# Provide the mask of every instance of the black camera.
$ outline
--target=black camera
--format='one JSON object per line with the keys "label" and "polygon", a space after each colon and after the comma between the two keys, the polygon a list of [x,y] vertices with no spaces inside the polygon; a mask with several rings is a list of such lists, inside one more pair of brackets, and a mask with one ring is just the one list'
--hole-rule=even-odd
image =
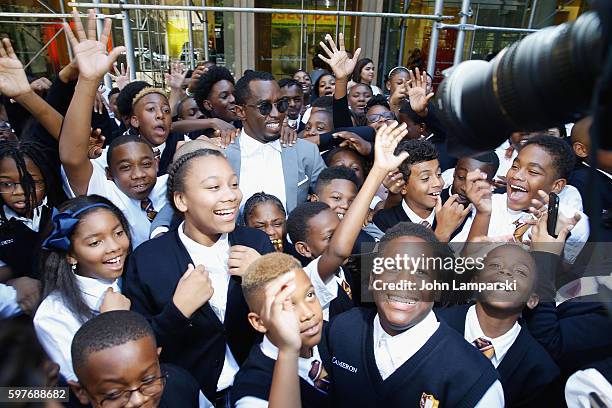
{"label": "black camera", "polygon": [[592,11],[583,14],[574,22],[544,29],[532,34],[502,50],[491,62],[476,60],[466,61],[451,69],[450,75],[441,83],[437,93],[436,106],[447,131],[449,154],[459,157],[496,148],[515,131],[538,131],[580,119],[589,111],[596,82],[601,72],[607,45],[600,15]]}

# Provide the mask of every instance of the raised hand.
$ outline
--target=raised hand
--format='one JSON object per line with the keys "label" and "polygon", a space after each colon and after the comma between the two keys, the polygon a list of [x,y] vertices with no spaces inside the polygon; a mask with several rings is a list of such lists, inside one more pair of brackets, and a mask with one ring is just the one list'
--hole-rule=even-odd
{"label": "raised hand", "polygon": [[128,64],[127,68],[122,62],[121,65],[121,70],[117,66],[116,61],[113,65],[113,69],[115,73],[115,75],[110,74],[111,79],[116,83],[118,89],[121,90],[128,84],[131,82],[130,75],[130,68]]}
{"label": "raised hand", "polygon": [[10,98],[14,98],[24,94],[32,90],[28,81],[22,64],[15,54],[11,43],[8,38],[3,38],[0,44],[0,93]]}
{"label": "raised hand", "polygon": [[250,247],[245,246],[241,245],[235,245],[230,248],[230,252],[228,260],[228,265],[230,275],[245,276],[246,271],[250,264],[261,256],[256,250]]}
{"label": "raised hand", "polygon": [[383,185],[390,193],[395,194],[400,194],[402,189],[405,185],[405,181],[401,172],[397,169],[394,171],[389,172],[383,181]]}
{"label": "raised hand", "polygon": [[411,70],[409,71],[410,79],[406,84],[408,96],[412,110],[418,114],[427,115],[427,108],[429,100],[434,96],[434,92],[427,94],[427,76],[426,72],[420,73],[419,68],[416,68],[416,74]]}
{"label": "raised hand", "polygon": [[192,73],[192,74],[191,78],[189,82],[188,89],[189,92],[193,92],[195,89],[197,85],[198,81],[200,77],[208,72],[208,68],[203,65],[199,65]]}
{"label": "raised hand", "polygon": [[101,129],[97,128],[92,130],[89,140],[88,157],[90,159],[97,159],[102,155],[104,146],[105,137],[101,133]]}
{"label": "raised hand", "polygon": [[317,55],[321,60],[329,64],[332,69],[336,79],[347,79],[352,74],[361,52],[361,48],[358,48],[354,53],[353,58],[349,58],[345,48],[343,32],[338,35],[339,46],[339,50],[331,37],[328,33],[325,38],[328,42],[331,48],[331,49],[322,41],[319,43],[327,55],[327,57],[320,54]]}
{"label": "raised hand", "polygon": [[473,203],[479,213],[490,214],[492,210],[492,188],[487,179],[487,174],[477,169],[476,170],[469,172],[466,177],[466,195],[470,202]]}
{"label": "raised hand", "polygon": [[341,131],[333,133],[333,138],[340,138],[344,140],[339,145],[339,147],[348,147],[356,151],[363,156],[367,156],[371,153],[372,145],[368,142],[355,133],[348,131]]}
{"label": "raised hand", "polygon": [[435,211],[437,223],[435,234],[441,242],[447,242],[452,234],[461,224],[472,209],[472,204],[470,203],[465,209],[463,205],[456,202],[458,195],[454,194],[442,205],[440,196],[438,196],[435,208]]}
{"label": "raised hand", "polygon": [[301,347],[301,339],[300,335],[299,322],[294,311],[295,308],[292,303],[291,296],[296,289],[295,278],[295,272],[290,271],[269,282],[264,289],[264,296],[263,305],[259,315],[267,330],[266,334],[270,341],[282,351],[299,351]]}
{"label": "raised hand", "polygon": [[398,168],[403,161],[409,157],[409,153],[405,151],[401,152],[399,155],[395,155],[395,150],[398,144],[407,133],[405,122],[398,126],[398,123],[395,121],[390,125],[385,124],[378,129],[375,140],[375,154],[374,167],[384,171],[385,174]]}
{"label": "raised hand", "polygon": [[183,63],[176,62],[172,65],[170,74],[167,73],[164,75],[166,83],[173,89],[182,89],[183,83],[186,77],[187,71]]}
{"label": "raised hand", "polygon": [[123,46],[115,47],[109,54],[106,50],[106,47],[111,29],[111,20],[107,18],[104,22],[104,28],[99,40],[97,40],[95,14],[91,8],[88,14],[87,32],[86,34],[77,11],[72,11],[75,28],[75,32],[73,32],[68,23],[64,23],[64,28],[71,45],[79,68],[79,77],[87,80],[98,81],[108,72],[113,64],[125,49]]}
{"label": "raised hand", "polygon": [[[564,217],[564,221],[560,223],[560,217],[557,223],[558,235],[556,239],[548,233],[547,225],[548,217],[548,213],[544,212],[543,214],[531,229],[529,240],[530,248],[533,251],[537,251],[554,253],[558,255],[562,254],[566,239],[571,231],[581,218],[577,212],[572,218],[568,219]],[[563,216],[560,213],[559,217]]]}

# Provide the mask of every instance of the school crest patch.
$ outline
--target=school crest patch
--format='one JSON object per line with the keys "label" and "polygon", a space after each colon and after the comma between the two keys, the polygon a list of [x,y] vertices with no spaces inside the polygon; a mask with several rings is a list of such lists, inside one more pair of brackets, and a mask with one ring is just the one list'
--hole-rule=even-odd
{"label": "school crest patch", "polygon": [[427,394],[424,392],[421,397],[419,408],[438,408],[439,404],[439,400],[438,400],[431,394]]}

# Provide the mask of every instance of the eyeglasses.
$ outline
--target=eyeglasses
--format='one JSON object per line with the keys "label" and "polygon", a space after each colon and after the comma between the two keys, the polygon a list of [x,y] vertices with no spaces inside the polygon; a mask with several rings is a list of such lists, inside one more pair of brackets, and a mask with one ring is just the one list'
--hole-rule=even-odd
{"label": "eyeglasses", "polygon": [[113,395],[105,398],[100,402],[100,405],[105,408],[117,408],[124,407],[130,401],[132,393],[136,391],[145,396],[152,396],[156,395],[162,391],[167,378],[167,374],[163,374],[160,376],[152,379],[144,383],[139,387],[134,389],[128,389],[120,391]]}
{"label": "eyeglasses", "polygon": [[[259,112],[262,116],[266,116],[271,113],[273,104],[269,101],[264,101],[256,105],[250,104],[245,104],[245,106],[253,107],[257,108]],[[279,113],[284,113],[288,110],[289,103],[287,99],[283,98],[274,103]]]}
{"label": "eyeglasses", "polygon": [[388,120],[395,120],[395,114],[392,112],[382,112],[384,113],[376,114],[366,115],[366,118],[369,123],[373,123],[377,122],[381,119]]}
{"label": "eyeglasses", "polygon": [[[6,182],[2,181],[4,182],[0,182],[0,194],[12,194],[15,190],[17,185],[21,185],[23,189],[23,183],[15,182]],[[35,191],[40,191],[44,190],[45,186],[44,180],[33,180],[34,186]]]}

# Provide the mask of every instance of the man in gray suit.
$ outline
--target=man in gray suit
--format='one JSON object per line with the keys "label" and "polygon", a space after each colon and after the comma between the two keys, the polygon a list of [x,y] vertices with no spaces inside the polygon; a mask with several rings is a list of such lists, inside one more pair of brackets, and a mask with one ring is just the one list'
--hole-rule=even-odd
{"label": "man in gray suit", "polygon": [[[243,194],[241,209],[245,201],[254,193],[263,191],[277,196],[283,203],[288,213],[297,206],[307,201],[309,192],[314,192],[319,173],[326,167],[315,144],[299,139],[296,144],[284,147],[280,143],[281,128],[288,106],[288,101],[282,97],[280,88],[272,75],[265,72],[249,71],[236,84],[234,91],[236,102],[236,113],[243,125],[243,129],[233,143],[229,145],[224,152],[239,179],[239,186]],[[165,206],[158,214],[152,224],[151,231],[153,237],[166,230],[171,225],[172,211],[170,206]]]}

